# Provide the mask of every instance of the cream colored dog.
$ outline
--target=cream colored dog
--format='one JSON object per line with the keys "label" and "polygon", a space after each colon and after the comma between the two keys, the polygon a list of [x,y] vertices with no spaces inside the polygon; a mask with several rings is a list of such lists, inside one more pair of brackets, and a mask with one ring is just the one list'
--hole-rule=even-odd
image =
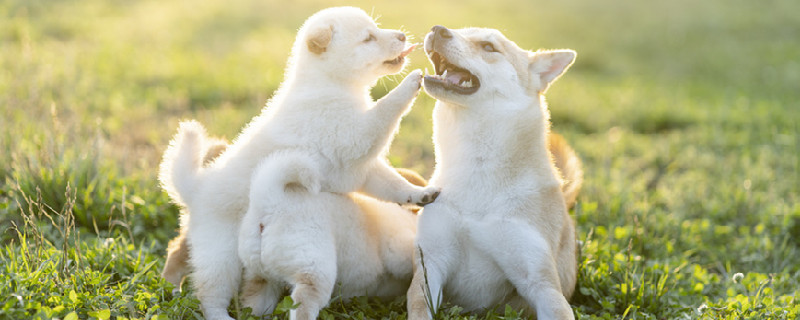
{"label": "cream colored dog", "polygon": [[420,251],[415,260],[415,275],[408,292],[409,319],[428,319],[437,310],[443,298],[468,310],[481,310],[504,302],[535,312],[539,319],[573,319],[573,313],[567,301],[575,288],[577,267],[575,230],[564,199],[572,201],[580,183],[581,175],[577,158],[572,154],[564,169],[569,182],[562,181],[548,148],[549,116],[542,94],[574,61],[576,53],[570,50],[528,52],[521,49],[496,30],[474,28],[455,30],[435,26],[425,39],[425,50],[434,66],[436,75],[426,76],[423,82],[426,92],[438,99],[434,113],[434,137],[437,166],[430,183],[444,189],[435,202],[426,206],[419,218],[417,244]]}
{"label": "cream colored dog", "polygon": [[358,190],[377,198],[392,202],[424,204],[433,200],[440,191],[431,187],[424,188],[411,185],[386,163],[383,156],[403,116],[409,109],[420,88],[421,71],[413,71],[398,87],[376,103],[369,97],[369,88],[382,76],[399,72],[403,68],[406,55],[414,48],[406,46],[405,35],[400,31],[379,29],[371,18],[362,10],[350,7],[324,9],[308,19],[300,29],[289,62],[283,84],[261,115],[254,119],[222,154],[206,167],[202,166],[202,158],[209,148],[204,128],[196,122],[184,122],[164,155],[159,178],[173,200],[185,207],[191,214],[187,228],[192,282],[207,319],[230,319],[226,309],[238,288],[242,271],[237,244],[240,221],[250,202],[249,194],[255,167],[268,156],[279,150],[305,154],[324,177],[314,189],[327,192],[346,193]]}

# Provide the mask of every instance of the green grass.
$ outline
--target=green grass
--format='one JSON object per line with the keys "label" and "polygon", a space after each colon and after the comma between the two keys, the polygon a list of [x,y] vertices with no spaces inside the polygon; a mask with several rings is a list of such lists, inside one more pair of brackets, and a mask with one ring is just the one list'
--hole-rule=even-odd
{"label": "green grass", "polygon": [[[576,64],[548,92],[555,130],[565,135],[584,161],[586,181],[574,214],[582,245],[578,289],[571,302],[578,319],[793,319],[800,314],[800,194],[800,89],[800,2],[791,0],[753,1],[527,1],[517,0],[441,2],[424,1],[358,2],[351,3],[374,13],[385,27],[402,28],[420,40],[432,25],[495,27],[524,48],[573,48],[579,52]],[[184,1],[5,1],[0,1],[0,242],[0,319],[153,318],[201,318],[198,302],[189,289],[173,296],[171,286],[159,278],[167,241],[176,234],[178,210],[156,183],[157,163],[180,119],[197,118],[215,135],[232,138],[259,110],[281,81],[284,64],[296,30],[311,13],[333,4],[316,1],[239,0],[206,2]],[[434,161],[430,136],[433,99],[423,94],[404,121],[391,153],[392,162],[430,175]],[[324,319],[363,318],[405,318],[405,299],[388,302],[360,299],[346,303],[336,299],[321,313]],[[502,306],[485,314],[463,315],[453,305],[441,313],[443,319],[517,319],[517,313]],[[378,98],[397,84],[398,76],[381,81],[372,93]],[[430,68],[419,50],[411,55],[413,68]],[[233,303],[231,313],[245,319],[250,314]],[[284,301],[281,312],[292,305]]]}

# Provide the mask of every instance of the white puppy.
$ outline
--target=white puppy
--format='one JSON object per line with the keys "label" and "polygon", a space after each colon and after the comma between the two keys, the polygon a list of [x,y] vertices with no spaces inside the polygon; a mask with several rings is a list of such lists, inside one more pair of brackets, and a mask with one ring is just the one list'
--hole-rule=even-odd
{"label": "white puppy", "polygon": [[350,7],[324,9],[308,19],[298,32],[283,84],[261,115],[254,119],[222,154],[206,167],[200,165],[207,148],[204,128],[195,122],[184,122],[165,153],[159,179],[174,201],[186,207],[191,214],[187,229],[192,281],[207,319],[229,319],[227,307],[239,284],[242,270],[238,256],[237,241],[241,217],[248,208],[250,180],[258,163],[276,150],[294,150],[310,157],[324,176],[319,182],[320,190],[343,193],[359,190],[369,195],[392,202],[424,204],[433,200],[439,189],[412,186],[388,165],[382,156],[398,127],[400,119],[409,109],[420,88],[421,72],[415,70],[394,90],[376,103],[369,97],[369,88],[382,76],[398,72],[403,68],[406,56],[414,47],[406,47],[405,35],[401,31],[379,29],[371,18],[362,10]]}
{"label": "white puppy", "polygon": [[535,312],[539,319],[573,319],[572,311],[567,301],[575,288],[577,267],[575,230],[564,199],[574,199],[582,176],[574,153],[563,169],[569,183],[563,183],[548,148],[549,116],[543,95],[549,85],[570,66],[576,55],[574,51],[566,50],[530,52],[521,49],[496,30],[474,28],[455,30],[435,26],[425,39],[425,50],[435,67],[436,75],[426,76],[423,82],[426,92],[438,99],[434,113],[434,137],[437,166],[430,183],[442,187],[443,192],[434,203],[427,205],[419,219],[417,244],[421,252],[415,259],[415,274],[408,293],[409,319],[426,319],[436,312],[442,298],[470,310],[481,310],[504,302]]}
{"label": "white puppy", "polygon": [[315,163],[302,151],[276,151],[257,169],[250,191],[250,206],[242,221],[239,244],[239,253],[245,267],[244,288],[242,298],[244,307],[251,307],[257,316],[272,312],[287,287],[291,287],[291,298],[300,305],[290,313],[290,319],[316,319],[320,309],[327,305],[333,293],[345,299],[355,296],[395,297],[405,294],[412,276],[412,263],[417,216],[396,204],[384,202],[355,193],[345,194],[319,192],[320,181],[325,179]]}

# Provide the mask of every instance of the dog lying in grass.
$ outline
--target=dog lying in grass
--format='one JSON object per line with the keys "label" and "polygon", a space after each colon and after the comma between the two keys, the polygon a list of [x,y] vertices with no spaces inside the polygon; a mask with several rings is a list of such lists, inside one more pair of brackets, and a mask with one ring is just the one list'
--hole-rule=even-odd
{"label": "dog lying in grass", "polygon": [[437,201],[425,207],[419,218],[414,278],[408,292],[409,319],[430,319],[444,298],[466,310],[479,310],[506,303],[535,313],[539,319],[573,319],[573,313],[567,301],[575,288],[577,267],[575,228],[566,208],[574,201],[582,179],[579,160],[566,144],[554,141],[550,132],[549,115],[543,96],[549,85],[571,65],[577,54],[571,50],[529,52],[522,49],[495,30],[474,28],[455,30],[436,25],[425,38],[425,50],[435,69],[435,75],[424,76],[424,89],[438,100],[434,112],[434,137],[437,166],[430,183],[444,188]]}
{"label": "dog lying in grass", "polygon": [[255,118],[223,153],[207,166],[201,166],[208,144],[204,128],[197,122],[184,122],[165,153],[158,178],[172,199],[190,212],[186,237],[189,245],[192,282],[207,319],[230,319],[226,309],[240,282],[242,265],[237,255],[237,243],[240,221],[250,202],[249,192],[256,167],[270,155],[279,150],[305,156],[324,176],[313,189],[326,192],[343,193],[359,191],[382,200],[398,203],[425,204],[433,201],[440,191],[436,188],[414,186],[401,177],[385,160],[383,156],[404,115],[419,92],[422,74],[417,70],[412,72],[392,91],[376,103],[369,97],[369,89],[380,77],[401,71],[413,46],[406,46],[405,35],[399,31],[379,29],[371,18],[362,10],[350,7],[324,9],[309,18],[299,30],[283,83],[261,115]]}

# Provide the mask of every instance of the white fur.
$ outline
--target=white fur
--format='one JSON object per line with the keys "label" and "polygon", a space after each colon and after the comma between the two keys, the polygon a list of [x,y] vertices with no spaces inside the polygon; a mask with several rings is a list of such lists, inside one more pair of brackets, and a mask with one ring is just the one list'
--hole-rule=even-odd
{"label": "white fur", "polygon": [[223,154],[206,167],[200,167],[206,135],[198,123],[182,124],[180,131],[166,152],[161,168],[160,178],[164,187],[176,202],[186,207],[191,214],[187,228],[193,283],[205,316],[210,319],[230,319],[226,309],[240,282],[242,267],[237,255],[238,232],[241,218],[249,206],[250,180],[258,163],[277,150],[292,150],[306,155],[324,179],[319,179],[320,191],[345,193],[357,190],[384,200],[401,203],[430,201],[438,191],[433,188],[421,188],[409,184],[387,164],[383,157],[403,115],[408,111],[420,87],[421,73],[415,70],[394,90],[376,103],[369,96],[369,88],[380,76],[400,72],[404,63],[387,64],[383,63],[403,55],[405,38],[400,31],[379,29],[368,15],[359,9],[347,7],[322,10],[308,19],[298,32],[283,84],[263,112],[248,125]]}
{"label": "white fur", "polygon": [[333,294],[345,299],[355,296],[367,295],[383,297],[394,297],[404,293],[412,276],[413,239],[416,232],[416,216],[398,205],[355,194],[340,194],[316,191],[315,187],[323,177],[316,170],[316,164],[303,153],[278,151],[266,159],[256,170],[250,192],[250,207],[243,219],[240,233],[239,254],[245,267],[245,285],[242,298],[244,306],[251,307],[256,315],[271,313],[287,287],[292,287],[292,299],[301,305],[289,315],[293,319],[315,319],[320,309],[326,305]]}
{"label": "white fur", "polygon": [[[417,242],[424,260],[416,259],[416,272],[409,291],[409,319],[429,319],[444,298],[468,310],[478,310],[506,303],[535,312],[539,319],[572,319],[573,315],[566,298],[574,291],[577,264],[574,227],[566,209],[561,188],[562,182],[548,152],[549,117],[543,96],[546,87],[572,63],[576,53],[570,50],[530,53],[519,48],[495,30],[483,29],[448,30],[449,38],[436,37],[437,27],[425,39],[425,49],[430,54],[437,52],[459,67],[468,70],[480,80],[479,90],[472,94],[459,94],[436,85],[426,77],[425,90],[438,100],[434,112],[434,137],[437,165],[430,184],[442,187],[443,191],[435,203],[426,206],[419,220]],[[488,41],[498,52],[484,50]],[[433,301],[425,299],[429,293]]]}

